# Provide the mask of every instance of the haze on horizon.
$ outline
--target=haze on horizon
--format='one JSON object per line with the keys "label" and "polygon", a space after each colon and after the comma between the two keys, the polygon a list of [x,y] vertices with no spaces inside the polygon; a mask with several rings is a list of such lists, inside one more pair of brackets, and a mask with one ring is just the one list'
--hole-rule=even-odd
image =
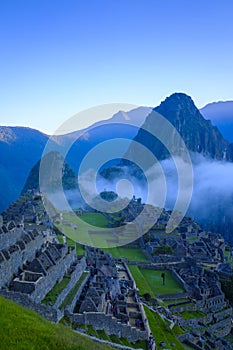
{"label": "haze on horizon", "polygon": [[1,82],[0,87],[1,100],[0,117],[0,125],[17,125],[27,126],[52,134],[63,121],[82,110],[101,104],[118,102],[147,106],[156,106],[173,92],[183,92],[191,96],[199,109],[208,103],[221,100],[232,100],[233,60],[233,48],[231,44],[233,32],[232,12],[233,4],[231,0],[215,1],[211,0],[190,2],[183,0],[146,0],[142,2],[130,0],[116,2],[112,0],[86,1],[40,0],[20,2],[16,0],[0,1],[0,42],[1,46],[0,67]]}

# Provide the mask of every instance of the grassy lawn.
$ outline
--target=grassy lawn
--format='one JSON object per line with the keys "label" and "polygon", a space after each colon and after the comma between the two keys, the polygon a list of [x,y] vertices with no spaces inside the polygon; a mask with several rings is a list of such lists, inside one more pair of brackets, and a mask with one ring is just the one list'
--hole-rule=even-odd
{"label": "grassy lawn", "polygon": [[103,250],[107,253],[109,253],[115,258],[127,258],[132,261],[144,262],[148,262],[148,258],[145,255],[140,248],[129,248],[116,247],[112,248],[106,249]]}
{"label": "grassy lawn", "polygon": [[[63,212],[63,221],[71,223],[77,226],[77,230],[73,228],[68,225],[61,223],[57,226],[60,231],[73,241],[78,242],[89,245],[94,245],[101,246],[106,240],[106,234],[103,234],[103,230],[107,228],[108,221],[105,216],[100,213],[85,213],[81,216],[73,216],[68,212]],[[99,234],[90,234],[88,231],[99,232]],[[92,226],[89,225],[94,225]]]}
{"label": "grassy lawn", "polygon": [[62,303],[59,307],[59,309],[61,309],[66,306],[72,303],[73,300],[81,285],[84,280],[88,274],[88,272],[84,272],[74,286],[70,291]]}
{"label": "grassy lawn", "polygon": [[106,345],[97,343],[85,337],[75,333],[70,329],[60,324],[56,325],[46,320],[36,313],[30,310],[24,308],[11,301],[5,300],[4,298],[0,298],[0,335],[1,341],[0,348],[10,350],[65,350],[108,350],[113,349]]}
{"label": "grassy lawn", "polygon": [[179,350],[183,350],[184,349],[183,344],[182,345],[176,337],[176,336],[183,333],[179,326],[175,325],[171,331],[168,324],[156,313],[152,311],[144,305],[145,312],[153,335],[155,339],[156,345],[158,345],[158,349],[162,347],[159,347],[160,342],[165,342],[166,344],[165,348],[170,348],[172,343],[176,344],[176,345],[175,349]]}
{"label": "grassy lawn", "polygon": [[103,228],[107,227],[108,221],[108,220],[105,216],[100,213],[91,213],[85,212],[87,213],[83,213],[83,214],[80,218],[87,223],[98,227]]}
{"label": "grassy lawn", "polygon": [[[165,270],[155,270],[143,269],[135,265],[129,265],[129,268],[135,280],[136,284],[139,289],[141,295],[148,292],[152,296],[155,294],[173,294],[185,292],[184,291],[181,286],[176,282],[172,276],[171,271]],[[165,285],[162,284],[162,280],[161,275],[164,271],[165,275]]]}
{"label": "grassy lawn", "polygon": [[68,284],[70,282],[70,278],[66,277],[64,277],[60,283],[56,283],[52,290],[46,295],[42,302],[43,303],[49,305],[54,305],[59,295]]}
{"label": "grassy lawn", "polygon": [[179,314],[186,320],[192,319],[195,318],[201,318],[205,316],[206,316],[206,314],[202,312],[198,311],[184,311]]}
{"label": "grassy lawn", "polygon": [[103,248],[111,248],[120,245],[127,244],[131,241],[133,241],[138,238],[137,225],[127,225],[120,230],[122,231],[116,233],[115,229],[108,228],[108,220],[103,214],[99,213],[85,213],[80,216],[74,216],[67,212],[62,213],[63,218],[62,222],[56,225],[57,229],[58,229],[68,237],[74,241],[86,245],[97,246]]}

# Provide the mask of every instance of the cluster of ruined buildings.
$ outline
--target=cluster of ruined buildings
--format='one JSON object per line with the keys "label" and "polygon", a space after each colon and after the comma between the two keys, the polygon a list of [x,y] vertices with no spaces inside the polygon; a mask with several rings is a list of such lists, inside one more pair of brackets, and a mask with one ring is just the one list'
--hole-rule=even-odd
{"label": "cluster of ruined buildings", "polygon": [[149,326],[145,314],[144,310],[139,300],[139,294],[132,276],[126,264],[121,261],[117,263],[110,254],[105,254],[102,250],[94,248],[86,247],[86,258],[90,273],[89,279],[82,289],[73,313],[69,315],[73,324],[78,325],[84,324],[93,326],[95,329],[104,330],[109,334],[113,334],[120,338],[126,338],[131,342],[135,342],[139,340],[147,340],[150,332]]}
{"label": "cluster of ruined buildings", "polygon": [[[0,221],[0,295],[13,300],[36,311],[48,319],[57,322],[66,316],[78,330],[81,325],[91,326],[98,330],[104,330],[108,334],[113,334],[120,338],[126,338],[133,343],[139,340],[147,340],[150,333],[150,328],[142,304],[142,300],[136,285],[125,260],[113,258],[99,249],[86,247],[83,256],[77,256],[75,248],[59,243],[43,206],[39,193],[31,192],[21,197],[6,210],[2,214]],[[140,264],[142,268],[157,269],[168,269],[184,291],[182,296],[175,295],[159,296],[155,297],[170,300],[168,307],[161,313],[161,317],[167,316],[167,320],[191,329],[185,334],[180,335],[180,340],[196,349],[229,349],[218,339],[230,334],[232,327],[232,310],[222,291],[219,278],[230,278],[232,274],[230,264],[226,263],[224,256],[225,244],[221,235],[201,231],[199,226],[189,218],[184,218],[179,228],[171,235],[165,238],[162,234],[170,213],[164,211],[158,222],[149,232],[145,241],[140,239],[135,243],[141,247],[150,260],[146,263],[130,262]],[[176,315],[183,311],[196,311],[203,312],[206,316],[199,319],[186,320]],[[68,281],[57,297],[55,301],[49,301],[48,296],[63,279]],[[173,254],[165,254],[155,255],[156,249],[165,246],[170,246]],[[179,302],[173,300],[180,298],[185,299]],[[140,210],[141,203],[136,202]],[[159,306],[156,312],[160,312]]]}
{"label": "cluster of ruined buildings", "polygon": [[[29,193],[21,198],[2,213],[0,225],[0,296],[8,298],[36,311],[51,321],[58,322],[65,314],[76,327],[84,324],[93,326],[98,329],[103,329],[110,334],[126,338],[132,342],[148,339],[149,330],[145,318],[144,310],[138,300],[138,294],[131,275],[125,263],[118,266],[109,254],[105,254],[100,250],[86,247],[85,256],[77,256],[75,247],[69,247],[66,243],[60,244],[52,230],[47,214],[43,212],[43,207],[39,194]],[[57,297],[55,302],[47,301],[49,293],[64,279],[69,281]],[[12,221],[14,216],[17,221]]]}

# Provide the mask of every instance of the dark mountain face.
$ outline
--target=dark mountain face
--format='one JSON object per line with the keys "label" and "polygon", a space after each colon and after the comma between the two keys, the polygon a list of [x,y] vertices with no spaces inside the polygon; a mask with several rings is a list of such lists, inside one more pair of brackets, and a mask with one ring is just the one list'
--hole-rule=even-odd
{"label": "dark mountain face", "polygon": [[[156,122],[156,112],[157,112],[167,119],[177,130],[183,139],[188,150],[196,153],[200,153],[210,158],[220,160],[224,159],[233,161],[232,150],[228,142],[223,137],[217,128],[212,125],[210,121],[204,119],[204,118],[194,104],[194,103],[190,97],[182,93],[175,93],[169,97],[157,107],[149,115],[136,136],[135,140],[143,144],[151,150],[159,160],[164,159],[169,157],[169,152],[162,144],[149,133],[144,131],[143,128],[153,133],[153,130],[157,127]],[[168,148],[177,150],[181,145],[177,144],[177,139],[172,136],[174,135],[166,135],[170,143]],[[160,133],[164,132],[162,129]]]}
{"label": "dark mountain face", "polygon": [[200,110],[202,114],[206,119],[210,119],[213,125],[216,125],[222,134],[224,138],[230,142],[233,142],[233,101],[227,101],[223,102],[216,102],[208,104]]}
{"label": "dark mountain face", "polygon": [[0,201],[0,212],[19,196],[29,173],[32,167],[40,158],[48,138],[48,136],[36,130],[22,127],[0,127],[0,194],[1,192]]}
{"label": "dark mountain face", "polygon": [[[190,97],[184,94],[176,93],[169,97],[151,112],[135,137],[136,145],[132,143],[127,151],[126,155],[132,160],[131,165],[129,161],[122,160],[119,167],[115,167],[102,171],[102,176],[113,181],[115,175],[116,179],[130,177],[132,184],[135,180],[140,180],[140,186],[144,189],[145,182],[142,178],[142,172],[138,171],[132,163],[147,157],[144,153],[137,152],[137,143],[142,144],[154,154],[162,166],[166,177],[168,188],[166,208],[170,209],[174,207],[175,200],[175,196],[178,192],[178,186],[176,174],[176,169],[169,158],[173,155],[179,155],[182,148],[182,143],[174,132],[168,133],[167,130],[159,125],[159,115],[161,115],[172,124],[179,133],[190,153],[194,169],[194,190],[190,208],[188,213],[202,223],[205,228],[222,233],[228,242],[233,242],[232,213],[233,193],[231,183],[228,179],[233,175],[233,145],[224,139],[218,128],[212,125],[211,121],[205,119],[196,107]],[[167,140],[168,149],[152,134],[158,132]],[[146,158],[145,163],[144,171],[150,168],[156,160],[153,160],[151,164]],[[173,151],[169,153],[168,148]]]}
{"label": "dark mountain face", "polygon": [[[56,188],[59,181],[57,177],[59,171],[57,170],[62,169],[61,174],[62,172],[62,183],[64,190],[74,190],[77,186],[76,177],[74,172],[64,160],[64,159],[59,152],[49,152],[40,160],[35,164],[31,170],[23,189],[22,192],[23,193],[31,189],[40,189],[40,181],[42,181],[42,187],[48,190],[54,190],[56,193]],[[43,173],[41,177],[39,176],[41,162],[43,162]]]}

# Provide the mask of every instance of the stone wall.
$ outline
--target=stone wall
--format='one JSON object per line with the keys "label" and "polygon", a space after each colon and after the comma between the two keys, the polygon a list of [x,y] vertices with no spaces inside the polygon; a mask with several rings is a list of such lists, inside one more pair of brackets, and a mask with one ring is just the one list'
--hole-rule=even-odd
{"label": "stone wall", "polygon": [[172,312],[177,312],[177,313],[185,311],[196,311],[196,306],[195,304],[193,305],[186,305],[188,306],[184,305],[175,307],[172,308]]}
{"label": "stone wall", "polygon": [[77,292],[74,298],[73,299],[71,304],[66,306],[65,311],[69,313],[72,313],[78,300],[79,299],[83,289],[89,278],[90,274],[88,274],[85,279],[84,279]]}
{"label": "stone wall", "polygon": [[21,305],[26,308],[30,309],[36,312],[45,318],[55,323],[59,322],[63,317],[64,316],[64,312],[42,304],[38,304],[36,303],[26,294],[19,293],[6,290],[0,290],[0,296],[13,301]]}
{"label": "stone wall", "polygon": [[227,335],[231,332],[231,322],[232,308],[229,308],[225,310],[217,313],[209,313],[207,314],[203,317],[186,320],[182,319],[183,318],[179,319],[179,325],[183,327],[186,326],[196,328],[200,327],[200,323],[205,325],[208,326],[208,331],[218,337],[223,337]]}
{"label": "stone wall", "polygon": [[225,299],[223,294],[218,296],[202,300],[198,300],[196,303],[197,309],[204,312],[216,312],[226,307],[226,304]]}
{"label": "stone wall", "polygon": [[214,323],[213,325],[209,326],[209,332],[214,334],[217,337],[223,337],[229,334],[231,331],[232,326],[231,317],[228,318],[223,320],[218,322],[219,323]]}
{"label": "stone wall", "polygon": [[[33,300],[37,303],[38,303],[42,300],[43,300],[47,293],[53,288],[56,283],[61,281],[68,268],[69,268],[71,264],[75,259],[76,256],[75,249],[74,249],[59,261],[57,261],[55,265],[49,269],[48,273],[36,283],[35,289],[30,295],[32,299]],[[24,287],[22,282],[22,288],[21,292],[23,293],[24,292],[23,287]]]}
{"label": "stone wall", "polygon": [[[75,332],[80,334],[80,335],[88,337],[88,338],[93,340],[94,341],[98,343],[107,345],[113,348],[123,350],[133,350],[134,348],[127,346],[126,346],[119,344],[97,338],[93,336],[88,335],[82,332],[79,332],[75,330]],[[138,349],[141,350],[143,349]]]}
{"label": "stone wall", "polygon": [[186,327],[191,327],[189,326],[196,328],[200,327],[199,322],[201,322],[201,324],[207,325],[213,322],[213,315],[214,314],[210,313],[203,317],[195,318],[187,320],[186,320],[182,318],[179,319],[179,325],[183,327],[188,326]]}
{"label": "stone wall", "polygon": [[219,312],[214,314],[214,317],[217,322],[228,317],[232,316],[232,308],[230,307],[226,309],[227,310],[221,311]]}
{"label": "stone wall", "polygon": [[35,273],[33,274],[41,277],[31,281],[25,280],[23,275],[26,273],[30,274],[31,270],[31,276],[37,269],[29,269],[30,265],[29,263],[28,271],[26,270],[18,277],[13,280],[12,286],[12,290],[26,294],[30,294],[31,298],[37,303],[41,301],[45,296],[53,287],[56,283],[62,280],[65,273],[75,259],[76,255],[75,254],[75,249],[69,250],[67,249],[65,254],[58,260],[56,261],[56,265],[51,264],[51,266],[46,270],[45,274],[41,273]]}
{"label": "stone wall", "polygon": [[139,340],[148,340],[148,334],[147,329],[143,331],[129,325],[118,322],[118,320],[110,315],[107,315],[103,313],[87,312],[82,314],[73,314],[69,315],[70,318],[73,324],[77,325],[82,324],[89,325],[93,326],[94,329],[99,330],[105,330],[106,333],[115,335],[119,338],[127,338],[131,342],[135,342]]}
{"label": "stone wall", "polygon": [[[187,293],[177,293],[175,294],[167,294],[159,295],[159,296],[162,300],[166,300],[167,301],[171,300],[172,303],[172,300],[177,299],[183,299],[188,297],[190,295]],[[188,299],[187,302],[190,302]]]}
{"label": "stone wall", "polygon": [[[54,303],[54,308],[58,308],[66,297],[70,291],[74,286],[81,276],[84,271],[86,267],[86,260],[84,256],[83,258],[81,258],[76,266],[75,270],[73,272],[70,277],[70,281],[67,286],[66,286],[58,297],[55,304]],[[85,278],[85,282],[86,284],[86,280]]]}
{"label": "stone wall", "polygon": [[[131,265],[136,265],[140,267],[145,269],[160,270],[172,270],[174,263],[164,262],[163,263],[161,262],[157,263],[153,262],[145,262],[129,261],[128,263]],[[175,265],[176,268],[182,268],[186,266],[187,264],[184,262],[176,262]]]}
{"label": "stone wall", "polygon": [[132,283],[130,287],[134,289],[136,289],[136,284],[132,275],[126,263],[123,262],[124,269],[126,270],[129,277],[129,280],[133,282]]}
{"label": "stone wall", "polygon": [[[6,249],[10,246],[15,244],[23,235],[23,229],[21,228],[15,228],[11,230],[6,232],[1,228],[0,235],[0,249]],[[7,226],[5,225],[4,225],[5,227]]]}
{"label": "stone wall", "polygon": [[172,271],[172,276],[177,282],[177,284],[178,282],[180,286],[181,285],[183,289],[187,292],[189,291],[189,287],[185,282],[173,268]]}
{"label": "stone wall", "polygon": [[133,350],[133,348],[128,346],[126,346],[119,344],[108,341],[98,338],[97,338],[93,336],[91,336],[82,332],[80,332],[76,330],[75,331],[75,332],[83,336],[87,336],[86,337],[93,340],[94,341],[98,343],[107,345],[113,348],[114,348],[122,350]]}
{"label": "stone wall", "polygon": [[[26,244],[24,244],[25,248],[21,251],[22,247],[18,244],[10,247],[6,250],[1,252],[0,253],[2,258],[0,264],[0,287],[2,287],[9,284],[11,280],[13,275],[18,273],[19,268],[21,268],[26,260],[32,260],[34,257],[36,252],[41,246],[43,242],[43,237],[39,234],[35,237],[29,236],[30,240],[28,239]],[[10,252],[10,249],[15,246],[14,251]]]}

